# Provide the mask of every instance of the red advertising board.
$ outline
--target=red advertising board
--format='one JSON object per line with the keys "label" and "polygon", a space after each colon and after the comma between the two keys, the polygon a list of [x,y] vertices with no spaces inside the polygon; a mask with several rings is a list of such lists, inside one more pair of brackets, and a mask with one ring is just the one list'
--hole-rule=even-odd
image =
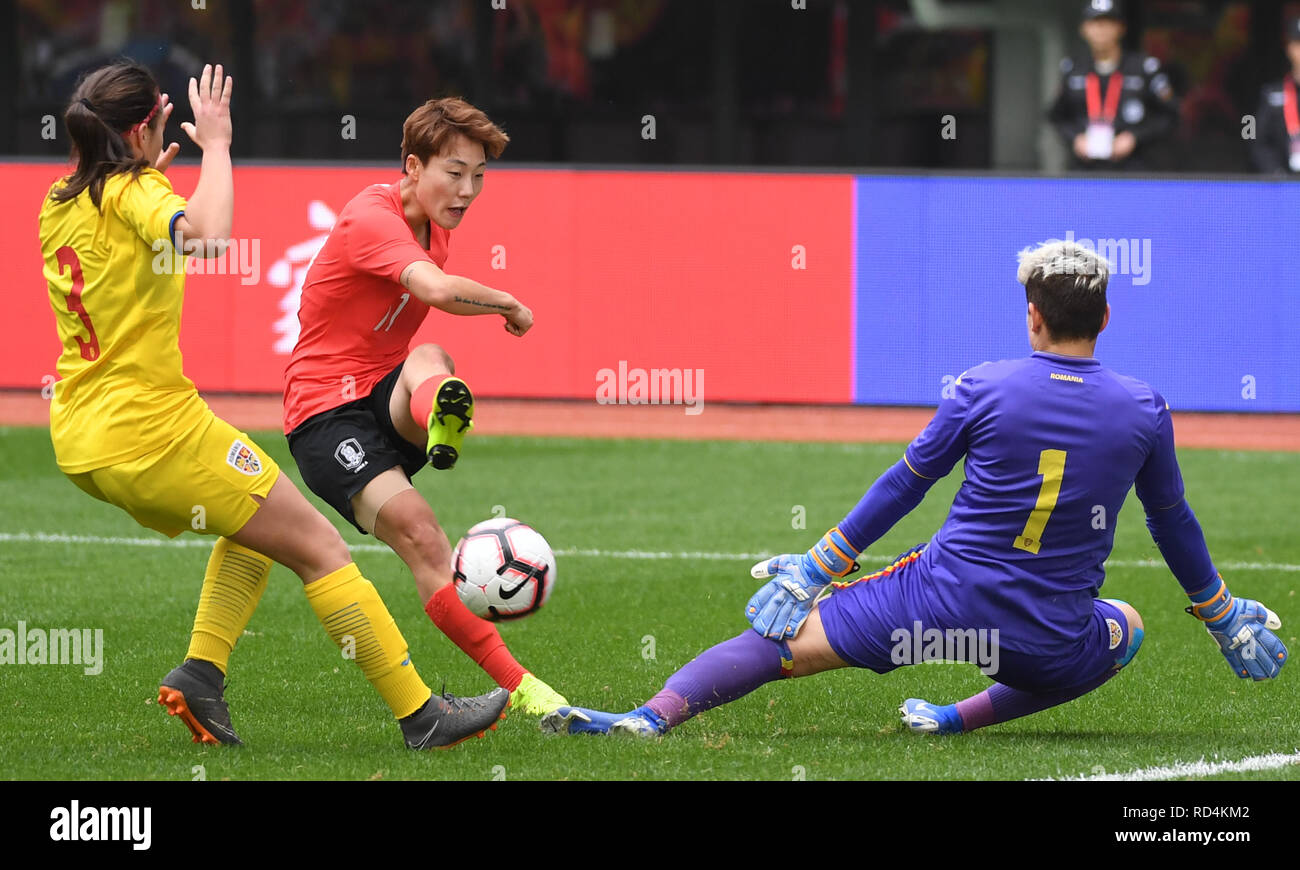
{"label": "red advertising board", "polygon": [[[610,372],[659,369],[703,370],[704,401],[851,402],[852,176],[512,169],[491,168],[482,194],[452,237],[448,270],[512,292],[533,309],[537,325],[521,340],[506,334],[499,316],[456,317],[434,310],[416,340],[442,343],[480,395],[593,398]],[[344,204],[368,183],[397,181],[398,173],[383,168],[237,167],[234,234],[239,252],[225,266],[236,274],[191,274],[187,280],[182,342],[187,373],[203,391],[277,392],[297,328],[295,297],[308,263]],[[53,370],[58,351],[36,235],[36,213],[59,164],[0,164],[0,183],[7,192],[0,243],[9,275],[9,315],[0,324],[0,388],[36,388]],[[178,194],[192,193],[198,168],[178,165],[169,173]]]}

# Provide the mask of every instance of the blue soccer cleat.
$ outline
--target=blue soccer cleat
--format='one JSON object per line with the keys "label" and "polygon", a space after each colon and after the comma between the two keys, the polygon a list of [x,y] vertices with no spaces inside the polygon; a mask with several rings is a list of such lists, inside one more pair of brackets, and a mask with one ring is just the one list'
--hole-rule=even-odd
{"label": "blue soccer cleat", "polygon": [[962,722],[955,705],[937,706],[920,699],[910,698],[905,701],[899,709],[903,723],[914,733],[958,734],[962,732]]}
{"label": "blue soccer cleat", "polygon": [[599,734],[628,735],[643,738],[659,737],[668,730],[668,723],[644,705],[626,713],[612,713],[577,707],[565,706],[550,712],[541,719],[540,728],[546,734]]}

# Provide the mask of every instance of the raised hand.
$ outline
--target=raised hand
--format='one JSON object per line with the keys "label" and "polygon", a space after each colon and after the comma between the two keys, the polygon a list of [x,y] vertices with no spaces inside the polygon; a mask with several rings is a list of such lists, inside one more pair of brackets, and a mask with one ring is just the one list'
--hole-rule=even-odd
{"label": "raised hand", "polygon": [[191,78],[189,84],[189,101],[195,118],[194,122],[183,122],[181,126],[188,136],[202,149],[229,147],[233,134],[230,112],[230,104],[233,78],[224,75],[222,64],[217,64],[215,68],[211,65],[205,65],[199,80]]}

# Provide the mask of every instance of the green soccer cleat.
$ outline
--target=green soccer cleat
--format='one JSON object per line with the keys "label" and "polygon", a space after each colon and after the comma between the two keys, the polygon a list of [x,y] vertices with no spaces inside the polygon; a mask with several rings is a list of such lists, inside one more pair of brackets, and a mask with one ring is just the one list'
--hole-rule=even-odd
{"label": "green soccer cleat", "polygon": [[429,463],[436,469],[443,470],[452,468],[458,459],[465,434],[472,428],[473,396],[467,384],[457,377],[447,376],[439,387],[431,410],[427,419],[428,438],[426,448]]}
{"label": "green soccer cleat", "polygon": [[543,716],[561,707],[569,706],[567,700],[548,685],[530,673],[525,673],[521,682],[511,695],[511,703],[525,714],[533,716]]}

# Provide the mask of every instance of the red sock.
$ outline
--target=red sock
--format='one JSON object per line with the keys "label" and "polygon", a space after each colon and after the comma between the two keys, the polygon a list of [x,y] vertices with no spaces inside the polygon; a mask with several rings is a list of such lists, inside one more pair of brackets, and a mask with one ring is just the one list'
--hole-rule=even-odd
{"label": "red sock", "polygon": [[449,375],[441,374],[427,379],[419,384],[412,393],[409,405],[412,417],[421,428],[427,428],[428,417],[432,410],[438,388]]}
{"label": "red sock", "polygon": [[462,603],[453,584],[446,584],[431,597],[425,607],[426,613],[438,628],[492,677],[501,686],[512,692],[518,687],[526,671],[513,657],[493,624],[474,615]]}

